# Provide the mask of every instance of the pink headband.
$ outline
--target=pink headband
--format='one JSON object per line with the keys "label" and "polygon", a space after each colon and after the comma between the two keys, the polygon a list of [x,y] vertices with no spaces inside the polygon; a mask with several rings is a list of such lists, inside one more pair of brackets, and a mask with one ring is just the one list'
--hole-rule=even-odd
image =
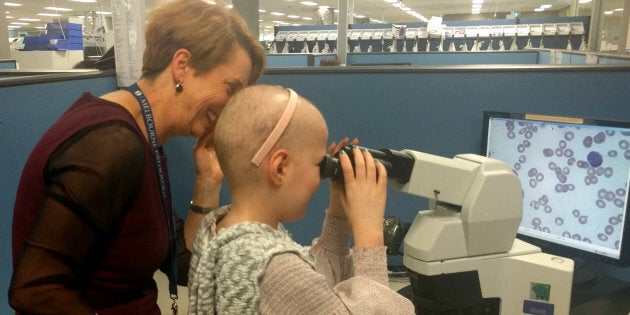
{"label": "pink headband", "polygon": [[275,144],[276,144],[288,125],[294,113],[297,103],[297,94],[291,89],[287,89],[289,92],[289,98],[288,103],[283,113],[273,129],[267,138],[253,157],[250,162],[259,167],[263,160],[269,153]]}

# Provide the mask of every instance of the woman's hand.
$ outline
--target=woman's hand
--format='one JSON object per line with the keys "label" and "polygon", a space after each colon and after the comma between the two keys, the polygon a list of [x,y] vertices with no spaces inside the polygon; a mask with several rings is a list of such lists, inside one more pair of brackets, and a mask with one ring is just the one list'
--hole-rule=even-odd
{"label": "woman's hand", "polygon": [[208,132],[198,138],[193,148],[193,155],[195,166],[196,176],[204,179],[213,181],[219,184],[222,182],[224,176],[217,158],[212,139],[214,133]]}
{"label": "woman's hand", "polygon": [[[197,139],[193,149],[193,155],[196,175],[192,200],[195,205],[203,207],[215,207],[219,205],[220,192],[222,183],[224,176],[216,155],[212,141],[213,133],[208,132]],[[192,251],[195,237],[202,221],[205,215],[191,211],[189,211],[184,227],[184,235],[187,249]]]}
{"label": "woman's hand", "polygon": [[354,237],[355,246],[360,247],[366,247],[383,246],[383,221],[385,209],[387,186],[387,172],[385,167],[380,163],[375,161],[369,151],[364,151],[353,147],[354,169],[348,155],[344,153],[340,154],[339,156],[344,178],[344,191],[341,201],[345,214],[350,222]]}

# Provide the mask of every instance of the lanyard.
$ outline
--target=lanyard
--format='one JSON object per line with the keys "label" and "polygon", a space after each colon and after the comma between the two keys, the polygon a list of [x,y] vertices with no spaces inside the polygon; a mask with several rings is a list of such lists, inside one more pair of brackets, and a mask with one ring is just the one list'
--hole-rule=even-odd
{"label": "lanyard", "polygon": [[169,252],[171,261],[170,268],[168,272],[169,284],[169,289],[170,295],[173,300],[176,308],[175,300],[177,299],[177,269],[176,240],[174,224],[174,213],[168,201],[169,187],[168,179],[161,159],[160,149],[157,139],[157,133],[150,105],[148,101],[136,83],[134,83],[128,89],[135,97],[139,103],[148,135],[149,141],[152,147],[160,188],[163,209],[166,220],[169,233],[170,248]]}

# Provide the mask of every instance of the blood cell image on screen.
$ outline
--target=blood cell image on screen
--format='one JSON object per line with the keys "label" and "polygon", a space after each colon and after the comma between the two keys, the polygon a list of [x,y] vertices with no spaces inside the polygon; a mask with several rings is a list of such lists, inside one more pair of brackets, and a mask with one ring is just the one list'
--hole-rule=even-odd
{"label": "blood cell image on screen", "polygon": [[518,176],[522,184],[524,204],[521,227],[546,232],[559,237],[592,244],[611,249],[619,249],[623,221],[623,215],[626,207],[630,164],[630,135],[627,130],[611,128],[604,130],[600,127],[571,124],[505,119],[495,121],[491,124],[487,156],[500,160],[508,164]]}

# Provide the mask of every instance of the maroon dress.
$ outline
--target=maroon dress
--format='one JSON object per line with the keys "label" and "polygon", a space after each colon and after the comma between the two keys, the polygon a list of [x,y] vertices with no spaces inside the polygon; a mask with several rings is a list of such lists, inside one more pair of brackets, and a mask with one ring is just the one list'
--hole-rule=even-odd
{"label": "maroon dress", "polygon": [[166,259],[169,247],[168,229],[165,220],[152,150],[132,116],[121,106],[85,93],[74,103],[44,135],[34,149],[25,165],[18,188],[13,217],[13,257],[14,271],[10,291],[10,303],[20,313],[55,313],[78,314],[82,313],[117,314],[159,314],[157,303],[157,291],[153,275]]}

